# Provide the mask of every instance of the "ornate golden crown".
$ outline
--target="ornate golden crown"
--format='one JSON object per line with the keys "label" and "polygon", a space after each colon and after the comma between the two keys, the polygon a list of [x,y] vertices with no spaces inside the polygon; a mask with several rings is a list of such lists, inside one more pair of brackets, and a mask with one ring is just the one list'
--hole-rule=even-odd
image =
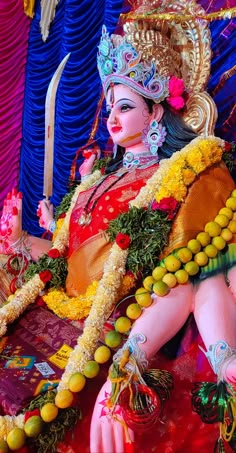
{"label": "ornate golden crown", "polygon": [[206,134],[213,133],[217,116],[216,107],[212,99],[205,91],[210,74],[211,56],[211,36],[207,21],[199,18],[205,13],[202,7],[196,4],[195,0],[138,0],[130,1],[133,9],[130,13],[120,16],[127,41],[133,44],[142,55],[142,59],[154,59],[159,74],[166,76],[171,74],[183,79],[189,95],[185,120],[198,132]]}

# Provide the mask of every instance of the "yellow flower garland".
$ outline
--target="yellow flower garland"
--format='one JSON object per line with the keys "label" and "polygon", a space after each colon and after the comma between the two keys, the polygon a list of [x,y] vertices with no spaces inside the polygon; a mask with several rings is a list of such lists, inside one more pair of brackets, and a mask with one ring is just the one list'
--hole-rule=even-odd
{"label": "yellow flower garland", "polygon": [[[99,282],[94,280],[88,287],[85,294],[81,295],[77,297],[70,297],[66,294],[64,290],[50,290],[47,294],[43,295],[43,301],[47,304],[48,308],[52,311],[59,317],[63,318],[67,318],[71,320],[79,320],[87,317],[90,311],[91,306],[93,302],[94,297],[96,293]],[[135,286],[135,277],[130,275],[125,275],[122,281],[121,287],[119,291],[118,298],[120,300],[127,295],[130,290]]]}
{"label": "yellow flower garland", "polygon": [[64,318],[68,318],[71,320],[77,320],[82,319],[88,316],[93,300],[93,298],[96,293],[98,285],[98,281],[94,281],[91,285],[88,286],[86,293],[77,297],[70,297],[62,290],[51,290],[46,294],[43,297],[44,302],[47,304],[48,308],[54,312],[58,317]]}
{"label": "yellow flower garland", "polygon": [[[110,253],[105,265],[103,275],[97,288],[89,315],[86,320],[83,333],[78,339],[77,344],[71,353],[57,390],[58,391],[68,388],[68,382],[71,375],[78,371],[82,372],[87,361],[91,358],[101,334],[105,322],[108,318],[117,300],[118,291],[125,273],[126,262],[128,251],[120,249],[116,243],[111,248]],[[158,169],[141,190],[136,198],[130,204],[131,206],[142,207],[147,206],[155,197],[158,201],[164,196],[171,196],[176,185],[168,187],[170,180],[168,180],[174,168],[178,175],[180,186],[177,193],[178,198],[181,202],[187,191],[186,186],[190,184],[194,174],[198,174],[221,160],[224,147],[224,141],[213,136],[206,139],[199,137],[195,139],[188,145],[167,160],[163,160]],[[7,324],[15,320],[37,296],[44,286],[37,274],[32,280],[23,286],[15,298],[6,306],[0,308],[0,335],[5,335]],[[57,248],[62,254],[69,242],[69,222],[71,213],[80,192],[89,188],[100,178],[100,172],[97,171],[76,189],[62,227],[53,244],[53,248]],[[14,426],[22,424],[22,414],[15,416],[4,416],[0,418],[1,429],[0,436],[4,438]],[[185,170],[189,178],[184,179]],[[197,156],[195,164],[193,156]]]}

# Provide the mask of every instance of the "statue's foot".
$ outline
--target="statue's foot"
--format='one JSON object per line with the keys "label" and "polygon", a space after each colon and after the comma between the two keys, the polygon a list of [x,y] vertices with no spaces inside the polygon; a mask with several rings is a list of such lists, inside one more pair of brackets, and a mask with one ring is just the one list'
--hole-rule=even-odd
{"label": "statue's foot", "polygon": [[210,363],[212,367],[214,372],[217,376],[219,381],[224,381],[231,385],[235,386],[236,391],[236,350],[231,348],[224,340],[221,340],[216,343],[210,346],[206,352],[200,346],[200,349],[204,352]]}

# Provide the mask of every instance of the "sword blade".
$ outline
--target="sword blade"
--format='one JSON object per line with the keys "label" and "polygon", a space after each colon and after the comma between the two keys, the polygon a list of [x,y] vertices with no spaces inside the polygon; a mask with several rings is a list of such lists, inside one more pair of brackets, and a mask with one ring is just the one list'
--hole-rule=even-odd
{"label": "sword blade", "polygon": [[54,134],[55,112],[55,104],[56,94],[58,86],[63,70],[70,55],[69,52],[64,58],[59,65],[52,78],[49,85],[46,96],[45,107],[45,143],[44,166],[44,175],[43,190],[43,194],[47,199],[52,196],[53,188],[53,174],[54,152]]}

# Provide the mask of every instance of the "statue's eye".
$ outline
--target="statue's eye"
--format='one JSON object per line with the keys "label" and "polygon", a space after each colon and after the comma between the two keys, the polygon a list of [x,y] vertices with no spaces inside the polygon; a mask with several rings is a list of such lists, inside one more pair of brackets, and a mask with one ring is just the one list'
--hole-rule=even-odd
{"label": "statue's eye", "polygon": [[121,112],[125,112],[130,110],[134,108],[133,107],[127,104],[123,104],[121,107]]}

